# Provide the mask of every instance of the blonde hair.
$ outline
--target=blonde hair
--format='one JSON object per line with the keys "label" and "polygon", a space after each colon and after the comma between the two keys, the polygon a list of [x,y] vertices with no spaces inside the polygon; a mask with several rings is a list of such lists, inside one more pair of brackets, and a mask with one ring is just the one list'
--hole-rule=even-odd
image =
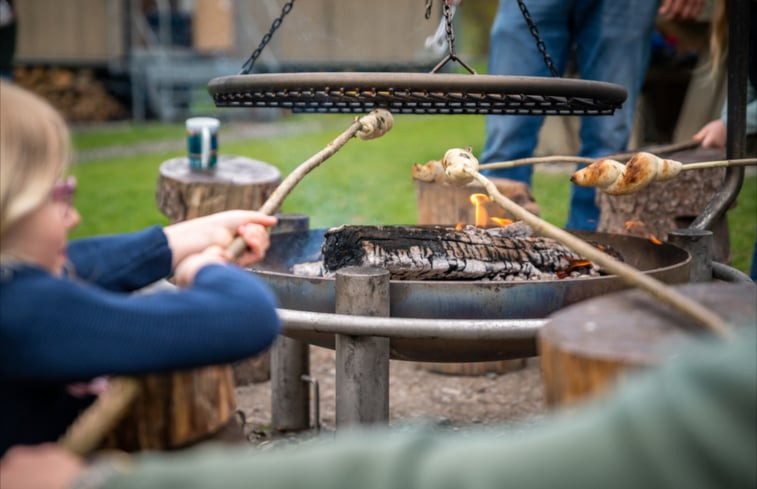
{"label": "blonde hair", "polygon": [[2,239],[14,225],[39,206],[48,198],[56,181],[60,178],[67,168],[70,152],[70,133],[61,115],[48,103],[36,95],[9,82],[0,81],[0,255],[3,254]]}

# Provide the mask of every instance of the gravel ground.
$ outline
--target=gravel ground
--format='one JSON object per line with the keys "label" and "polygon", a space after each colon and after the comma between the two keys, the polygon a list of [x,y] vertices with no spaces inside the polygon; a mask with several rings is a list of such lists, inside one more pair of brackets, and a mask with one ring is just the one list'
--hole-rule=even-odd
{"label": "gravel ground", "polygon": [[[425,364],[392,360],[390,364],[390,425],[419,422],[430,422],[455,429],[469,425],[506,424],[528,425],[539,421],[546,413],[538,362],[536,358],[523,361],[519,369],[502,374],[491,373],[475,376],[448,375],[432,372]],[[270,381],[237,387],[238,408],[245,413],[245,431],[250,441],[260,443],[279,438],[279,434],[270,433],[271,408],[270,401]],[[335,369],[334,364],[335,354],[332,350],[310,346],[310,374],[319,382],[320,398],[320,417],[323,430],[333,431],[335,424]]]}

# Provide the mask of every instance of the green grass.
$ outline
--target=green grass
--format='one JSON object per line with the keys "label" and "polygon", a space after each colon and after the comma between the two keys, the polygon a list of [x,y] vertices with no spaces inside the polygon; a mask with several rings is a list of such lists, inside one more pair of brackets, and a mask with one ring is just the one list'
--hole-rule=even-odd
{"label": "green grass", "polygon": [[125,146],[152,141],[166,140],[184,134],[184,124],[145,123],[141,124],[133,123],[120,123],[76,129],[73,130],[73,144],[77,151],[84,151],[116,145]]}
{"label": "green grass", "polygon": [[[411,164],[439,158],[447,148],[471,146],[479,154],[484,142],[484,118],[477,116],[429,116],[397,115],[395,119],[395,128],[380,139],[366,141],[354,139],[318,168],[314,170],[296,187],[284,203],[283,212],[309,214],[313,229],[344,224],[411,224],[416,222],[415,188],[410,173]],[[155,191],[161,162],[182,155],[182,151],[114,158],[73,166],[72,171],[78,178],[80,186],[76,204],[83,217],[82,224],[72,233],[72,237],[136,230],[154,224],[168,224],[168,219],[156,208]],[[284,176],[305,160],[323,148],[349,124],[354,116],[340,115],[315,116],[322,130],[261,140],[222,143],[223,153],[247,156],[276,166]],[[731,232],[732,265],[744,272],[749,269],[757,222],[757,176],[746,179],[736,206],[728,215]],[[113,145],[133,144],[138,141],[183,138],[183,128],[176,124],[150,124],[145,126],[119,125],[102,129],[78,129],[74,135],[75,147],[79,151]],[[567,216],[569,187],[566,175],[536,171],[534,178],[534,195],[546,220],[559,226],[564,225]]]}

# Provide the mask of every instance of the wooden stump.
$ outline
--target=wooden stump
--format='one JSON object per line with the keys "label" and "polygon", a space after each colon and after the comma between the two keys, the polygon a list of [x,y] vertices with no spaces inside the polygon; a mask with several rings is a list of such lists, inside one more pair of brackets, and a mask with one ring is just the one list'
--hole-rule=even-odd
{"label": "wooden stump", "polygon": [[514,371],[522,370],[527,364],[527,359],[513,359],[509,360],[482,362],[456,363],[421,363],[422,367],[428,371],[447,375],[468,376],[478,376],[491,373],[498,374],[503,374]]}
{"label": "wooden stump", "polygon": [[[640,290],[629,290],[602,296],[569,306],[551,315],[548,322],[540,331],[538,340],[541,366],[547,404],[554,407],[570,405],[606,392],[617,380],[628,372],[654,366],[681,349],[686,343],[700,341],[695,335],[706,334],[687,319]],[[702,283],[674,286],[678,291],[709,308],[735,326],[754,327],[757,320],[757,305],[754,300],[757,289],[753,284]]]}
{"label": "wooden stump", "polygon": [[[472,193],[486,193],[484,188],[477,182],[472,182],[465,186],[458,186],[414,180],[416,187],[416,195],[418,219],[417,223],[421,225],[438,225],[475,224],[475,209],[469,200]],[[422,363],[422,368],[434,372],[452,375],[472,376],[493,373],[501,374],[523,368],[523,361],[518,359],[486,362],[460,363]],[[502,178],[492,178],[499,191],[504,195],[536,215],[540,213],[539,207],[525,183]],[[494,203],[489,203],[484,205],[489,216],[512,219],[511,215]]]}
{"label": "wooden stump", "polygon": [[106,440],[105,445],[127,451],[150,450],[164,450],[178,448],[207,439],[220,431],[228,425],[236,408],[236,402],[231,368],[227,366],[212,366],[169,373],[149,375],[139,378],[140,393],[127,414]]}
{"label": "wooden stump", "polygon": [[216,169],[205,172],[192,171],[189,167],[187,158],[172,158],[161,165],[156,197],[158,208],[170,218],[173,223],[230,209],[258,209],[272,193],[281,181],[281,174],[275,167],[259,161],[239,156],[220,155]]}
{"label": "wooden stump", "polygon": [[[477,182],[472,182],[464,186],[460,186],[438,183],[431,183],[418,180],[414,180],[416,187],[416,195],[418,218],[418,224],[455,225],[459,223],[475,225],[475,209],[470,200],[470,195],[474,193],[486,193],[485,189]],[[536,215],[539,215],[539,207],[534,200],[529,188],[525,183],[501,178],[492,178],[498,189],[502,194]],[[513,217],[498,205],[492,202],[484,205],[490,217],[495,217],[512,219]]]}
{"label": "wooden stump", "polygon": [[[236,408],[235,378],[241,382],[269,380],[270,376],[269,352],[229,365],[218,365],[188,370],[148,375],[140,379],[141,395],[127,416],[109,438],[107,446],[125,450],[161,450],[182,447],[210,437],[217,438],[234,421],[232,417]],[[237,156],[220,156],[217,168],[207,172],[190,171],[187,158],[174,158],[161,164],[157,193],[157,206],[174,222],[231,209],[258,209],[281,181],[278,169],[259,161]],[[237,439],[242,436],[240,429],[237,434]]]}
{"label": "wooden stump", "polygon": [[[663,182],[653,182],[646,188],[630,195],[614,196],[597,191],[597,204],[601,211],[597,231],[646,237],[650,234],[664,241],[670,231],[688,227],[695,217],[699,215],[721,186],[725,176],[726,168],[715,168],[683,172],[671,180]],[[713,228],[713,260],[728,263],[730,254],[729,233],[726,219],[722,218]],[[665,157],[687,163],[702,161],[719,160],[724,158],[723,150],[697,148],[666,155]]]}

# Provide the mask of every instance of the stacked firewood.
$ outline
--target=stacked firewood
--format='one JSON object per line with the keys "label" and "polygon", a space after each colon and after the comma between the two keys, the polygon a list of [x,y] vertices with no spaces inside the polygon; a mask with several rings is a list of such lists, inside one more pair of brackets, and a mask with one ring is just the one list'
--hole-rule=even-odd
{"label": "stacked firewood", "polygon": [[122,119],[128,116],[128,111],[118,100],[108,93],[101,81],[97,80],[92,70],[88,69],[74,69],[37,66],[33,67],[17,67],[14,71],[14,78],[16,83],[43,97],[61,112],[69,122],[95,122]]}

